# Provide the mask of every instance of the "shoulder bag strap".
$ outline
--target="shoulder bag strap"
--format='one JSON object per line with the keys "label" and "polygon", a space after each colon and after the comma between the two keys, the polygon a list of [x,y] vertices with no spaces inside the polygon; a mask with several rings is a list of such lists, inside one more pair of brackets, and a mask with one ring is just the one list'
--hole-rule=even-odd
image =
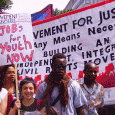
{"label": "shoulder bag strap", "polygon": [[51,105],[52,106],[54,106],[58,101],[60,97],[60,95],[57,96],[57,97]]}

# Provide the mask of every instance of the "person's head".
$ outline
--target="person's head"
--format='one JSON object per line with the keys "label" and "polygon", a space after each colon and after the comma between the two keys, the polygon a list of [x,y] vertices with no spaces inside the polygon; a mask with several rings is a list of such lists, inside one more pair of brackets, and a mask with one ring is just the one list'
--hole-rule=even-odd
{"label": "person's head", "polygon": [[20,83],[20,90],[23,97],[24,98],[29,99],[33,98],[33,96],[35,92],[36,88],[36,84],[34,80],[31,78],[24,78]]}
{"label": "person's head", "polygon": [[3,70],[2,68],[1,74],[2,80],[10,82],[14,82],[15,80],[15,68],[13,64],[9,64],[11,65],[4,65]]}
{"label": "person's head", "polygon": [[[66,72],[66,56],[64,54],[58,53],[59,54],[55,54],[52,59],[52,65],[51,63],[52,72],[56,75],[58,75],[54,78],[58,80],[62,79]],[[57,78],[57,76],[58,76],[58,77]]]}
{"label": "person's head", "polygon": [[95,63],[91,62],[87,63],[86,63],[84,67],[84,70],[85,78],[89,80],[90,81],[95,82],[95,80],[97,76],[97,67]]}

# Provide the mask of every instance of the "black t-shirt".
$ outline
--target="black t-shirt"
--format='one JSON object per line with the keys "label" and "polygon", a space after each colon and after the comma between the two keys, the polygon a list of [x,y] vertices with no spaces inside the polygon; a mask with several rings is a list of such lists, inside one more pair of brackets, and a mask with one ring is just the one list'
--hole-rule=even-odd
{"label": "black t-shirt", "polygon": [[[22,102],[22,99],[20,100],[21,104],[21,109],[20,107],[21,114],[23,112],[24,113],[26,111],[30,112],[35,111],[37,110],[38,112],[37,102],[36,98],[33,103],[29,106],[24,106]],[[14,104],[16,100],[14,100],[10,106],[12,109],[14,106]],[[17,111],[16,114],[17,115]]]}

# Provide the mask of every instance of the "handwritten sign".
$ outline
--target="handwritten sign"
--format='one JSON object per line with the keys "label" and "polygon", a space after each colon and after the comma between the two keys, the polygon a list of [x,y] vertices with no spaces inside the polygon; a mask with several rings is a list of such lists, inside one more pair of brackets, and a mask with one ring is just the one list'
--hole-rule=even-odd
{"label": "handwritten sign", "polygon": [[31,20],[31,16],[27,14],[0,14],[0,65],[4,65],[12,63],[21,63],[29,61],[32,61],[34,52],[33,40],[32,29]]}

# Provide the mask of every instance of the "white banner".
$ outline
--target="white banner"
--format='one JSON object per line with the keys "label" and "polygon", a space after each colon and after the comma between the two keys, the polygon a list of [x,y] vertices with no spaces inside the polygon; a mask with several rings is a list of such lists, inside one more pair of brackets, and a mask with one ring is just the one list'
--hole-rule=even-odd
{"label": "white banner", "polygon": [[[115,1],[111,0],[110,2],[105,1],[97,4],[91,5],[91,6],[80,9],[46,20],[37,23],[33,25],[33,29],[34,41],[35,52],[34,56],[35,60],[32,62],[25,63],[30,70],[29,72],[25,71],[31,76],[34,74],[36,79],[43,80],[51,71],[51,66],[50,68],[51,60],[51,59],[55,53],[62,53],[66,55],[67,59],[67,71],[70,76],[74,79],[78,79],[83,77],[83,72],[84,64],[90,61],[94,62],[98,67],[99,69],[97,80],[100,83],[106,88],[114,87],[115,85],[115,77],[114,79],[115,72],[114,67],[115,69],[115,31],[114,33],[115,27]],[[109,101],[113,102],[115,98],[111,98]],[[105,104],[107,101],[107,97],[105,97]]]}
{"label": "white banner", "polygon": [[28,61],[32,61],[34,52],[33,39],[32,30],[31,15],[27,14],[0,14],[0,65],[4,65],[14,63],[23,63]]}
{"label": "white banner", "polygon": [[80,69],[82,72],[84,65],[84,63],[91,61],[95,63],[99,66],[99,73],[105,72],[107,66],[109,66],[108,64],[114,63],[115,57],[114,59],[115,53],[114,55],[115,49],[115,35],[114,31],[115,19],[115,2],[111,2],[106,4],[105,5],[104,2],[89,7],[84,8],[86,9],[82,9],[74,11],[52,18],[48,19],[50,20],[45,20],[40,23],[33,25],[34,43],[35,51],[34,57],[35,59],[32,63],[30,62],[24,64],[35,69],[38,75],[42,75],[42,79],[44,79],[44,76],[50,73],[51,71],[50,64],[51,60],[50,60],[54,54],[60,52],[60,53],[64,53],[67,57],[67,72],[71,72],[73,78],[77,80],[79,73]]}

